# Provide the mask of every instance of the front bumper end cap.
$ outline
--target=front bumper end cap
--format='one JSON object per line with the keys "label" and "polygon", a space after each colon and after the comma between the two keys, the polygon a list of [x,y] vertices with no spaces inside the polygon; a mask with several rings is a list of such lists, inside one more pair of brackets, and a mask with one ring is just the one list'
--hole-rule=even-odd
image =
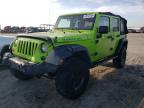
{"label": "front bumper end cap", "polygon": [[55,74],[58,66],[56,65],[54,65],[49,63],[43,62],[45,63],[33,63],[23,59],[16,57],[11,56],[13,55],[8,54],[4,57],[3,62],[3,64],[8,66],[12,69],[15,69],[20,71],[24,73],[22,74],[33,76],[37,76],[45,74],[50,74],[48,73]]}

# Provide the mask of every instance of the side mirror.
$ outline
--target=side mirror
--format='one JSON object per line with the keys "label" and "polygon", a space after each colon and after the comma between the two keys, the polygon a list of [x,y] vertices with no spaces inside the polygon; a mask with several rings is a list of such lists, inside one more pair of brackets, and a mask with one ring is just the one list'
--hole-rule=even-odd
{"label": "side mirror", "polygon": [[104,34],[108,33],[109,31],[109,30],[108,26],[100,26],[98,30],[99,33]]}

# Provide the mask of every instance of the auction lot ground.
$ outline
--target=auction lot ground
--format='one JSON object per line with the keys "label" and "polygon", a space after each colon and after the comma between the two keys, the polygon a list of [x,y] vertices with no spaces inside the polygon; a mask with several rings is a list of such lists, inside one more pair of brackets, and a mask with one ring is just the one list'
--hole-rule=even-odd
{"label": "auction lot ground", "polygon": [[66,99],[59,95],[56,91],[55,86],[55,82],[44,78],[40,79],[31,79],[33,80],[23,82],[16,79],[10,74],[9,70],[5,67],[0,66],[0,108],[136,108],[144,96],[144,34],[128,34],[128,38],[129,42],[127,58],[126,65],[124,69],[119,69],[119,70],[114,68],[111,63],[107,63],[103,66],[99,66],[95,68],[91,69],[91,75],[88,87],[86,91],[79,99],[72,101]]}

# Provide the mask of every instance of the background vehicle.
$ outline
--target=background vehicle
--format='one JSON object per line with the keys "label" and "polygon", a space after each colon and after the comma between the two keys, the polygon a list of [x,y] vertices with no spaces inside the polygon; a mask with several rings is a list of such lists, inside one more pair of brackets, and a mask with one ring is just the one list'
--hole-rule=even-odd
{"label": "background vehicle", "polygon": [[12,31],[11,30],[11,26],[7,26],[3,28],[5,29],[0,32],[4,33],[11,33]]}
{"label": "background vehicle", "polygon": [[141,30],[142,33],[144,33],[144,27],[142,27]]}
{"label": "background vehicle", "polygon": [[59,93],[65,97],[71,99],[75,99],[82,95],[86,88],[89,80],[89,68],[93,67],[109,60],[113,60],[114,67],[120,68],[124,67],[127,53],[126,51],[128,42],[126,34],[128,33],[127,26],[127,21],[123,18],[121,16],[117,15],[107,12],[87,12],[89,13],[84,13],[63,15],[59,17],[52,32],[48,32],[47,36],[20,35],[18,35],[16,39],[13,43],[11,48],[12,52],[7,54],[4,58],[4,63],[8,63],[11,68],[11,73],[17,78],[21,80],[28,80],[34,77],[41,77],[43,76],[49,78],[54,78],[55,80],[56,88]]}
{"label": "background vehicle", "polygon": [[128,29],[128,32],[131,33],[136,33],[136,30],[134,29]]}
{"label": "background vehicle", "polygon": [[27,27],[27,32],[30,33],[39,32],[37,27]]}
{"label": "background vehicle", "polygon": [[14,33],[19,33],[20,28],[18,26],[14,26],[11,28],[11,32]]}
{"label": "background vehicle", "polygon": [[26,33],[27,28],[25,27],[20,27],[19,30],[20,33]]}
{"label": "background vehicle", "polygon": [[141,28],[128,28],[128,32],[131,33],[141,33]]}

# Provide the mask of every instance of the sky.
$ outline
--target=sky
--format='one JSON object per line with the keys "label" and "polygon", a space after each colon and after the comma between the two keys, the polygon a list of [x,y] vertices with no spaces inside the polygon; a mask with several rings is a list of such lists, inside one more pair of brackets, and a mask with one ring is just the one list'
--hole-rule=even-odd
{"label": "sky", "polygon": [[57,17],[62,14],[72,13],[85,12],[90,12],[94,11],[103,12],[112,12],[116,14],[118,14],[122,16],[128,20],[128,27],[140,27],[144,26],[144,0],[118,0],[120,1],[114,0],[0,0],[0,23],[1,27],[3,27],[8,25],[13,26],[39,26],[39,24],[55,24]]}

